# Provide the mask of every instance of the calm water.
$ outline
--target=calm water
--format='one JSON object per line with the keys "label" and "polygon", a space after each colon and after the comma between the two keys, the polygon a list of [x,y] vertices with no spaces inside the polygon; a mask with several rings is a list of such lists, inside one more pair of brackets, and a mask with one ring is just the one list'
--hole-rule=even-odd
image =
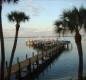
{"label": "calm water", "polygon": [[[26,41],[30,40],[28,38],[19,38],[17,43],[17,47],[16,47],[15,56],[14,56],[13,64],[15,64],[17,62],[17,57],[19,57],[19,59],[21,62],[22,60],[26,59],[26,53],[28,55],[28,57],[31,57],[32,56],[32,52],[34,52],[35,54],[37,54],[37,50],[34,50],[33,48],[31,48],[30,47],[26,45]],[[6,53],[6,56],[5,57],[6,57],[6,61],[8,61],[8,63],[11,55],[11,51],[12,51],[13,43],[14,42],[14,38],[5,38],[5,53]],[[31,41],[33,38],[30,38]],[[34,38],[34,39],[37,39],[37,38]],[[1,49],[1,48],[0,48]],[[1,51],[1,50],[0,50]],[[0,55],[1,56],[1,55]],[[0,58],[1,58],[1,57]]]}
{"label": "calm water", "polygon": [[[72,49],[71,49],[68,51],[64,51],[57,59],[57,61],[56,59],[52,65],[51,63],[51,69],[50,66],[46,69],[45,69],[43,74],[42,72],[39,76],[39,80],[64,80],[77,79],[78,73],[79,61],[79,57],[78,53],[77,48],[74,42],[74,38],[72,37],[63,37],[65,38],[61,38],[65,40],[70,40],[72,44]],[[25,59],[25,55],[28,54],[28,57],[31,57],[32,56],[32,52],[35,52],[33,53],[37,54],[37,51],[32,48],[31,48],[27,46],[26,45],[26,41],[32,38],[20,38],[19,37],[18,42],[14,58],[13,64],[15,64],[17,62],[16,59],[18,56],[20,60],[21,61]],[[13,42],[14,39],[12,38],[5,38],[5,47],[6,55],[6,59],[8,62],[11,54],[11,53]],[[85,59],[86,55],[86,39],[84,36],[82,40],[83,52],[83,76],[86,76],[86,57]],[[37,39],[36,37],[35,39]]]}

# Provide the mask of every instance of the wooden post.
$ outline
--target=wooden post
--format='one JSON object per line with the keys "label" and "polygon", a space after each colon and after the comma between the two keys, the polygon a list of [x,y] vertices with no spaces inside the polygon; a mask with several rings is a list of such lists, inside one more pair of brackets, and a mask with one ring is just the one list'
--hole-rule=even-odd
{"label": "wooden post", "polygon": [[38,54],[37,57],[37,61],[36,59],[37,68],[38,70],[39,65]]}
{"label": "wooden post", "polygon": [[28,64],[27,69],[31,74],[31,58],[29,58],[29,66]]}
{"label": "wooden post", "polygon": [[21,73],[20,66],[19,58],[17,56],[17,62],[19,69],[18,73],[17,74],[18,77],[21,77]]}
{"label": "wooden post", "polygon": [[55,45],[55,50],[54,54],[56,54],[57,50],[57,49]]}
{"label": "wooden post", "polygon": [[29,68],[31,74],[31,58],[29,58]]}
{"label": "wooden post", "polygon": [[8,71],[8,62],[6,60],[6,67]]}
{"label": "wooden post", "polygon": [[54,52],[53,50],[53,46],[51,49],[52,57]]}
{"label": "wooden post", "polygon": [[32,54],[34,58],[34,51]]}
{"label": "wooden post", "polygon": [[[8,62],[6,60],[6,64],[7,72],[8,74]],[[7,77],[8,77],[8,76],[7,75]]]}
{"label": "wooden post", "polygon": [[[32,57],[34,57],[34,51],[32,54]],[[34,62],[33,64],[33,72],[34,70]]]}
{"label": "wooden post", "polygon": [[51,50],[50,55],[51,55],[50,59],[52,59],[53,55],[53,51],[54,52],[51,47]]}
{"label": "wooden post", "polygon": [[68,41],[67,44],[67,51],[68,49],[69,45],[68,47]]}
{"label": "wooden post", "polygon": [[28,58],[27,53],[26,55],[26,61]]}
{"label": "wooden post", "polygon": [[55,46],[55,55],[57,52],[57,46]]}
{"label": "wooden post", "polygon": [[53,56],[54,51],[53,53],[53,47],[51,47],[51,52]]}
{"label": "wooden post", "polygon": [[51,58],[51,52],[48,53],[49,58]]}
{"label": "wooden post", "polygon": [[59,47],[58,49],[58,55],[60,52]]}
{"label": "wooden post", "polygon": [[44,61],[44,56],[42,51],[42,65]]}
{"label": "wooden post", "polygon": [[45,61],[47,58],[47,50],[46,50]]}

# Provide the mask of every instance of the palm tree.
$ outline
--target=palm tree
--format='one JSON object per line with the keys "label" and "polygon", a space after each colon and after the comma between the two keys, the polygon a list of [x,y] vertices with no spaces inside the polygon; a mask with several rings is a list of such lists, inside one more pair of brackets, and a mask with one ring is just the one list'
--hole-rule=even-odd
{"label": "palm tree", "polygon": [[[74,31],[75,35],[74,38],[75,36],[75,41],[78,51],[79,55],[83,55],[82,46],[81,40],[82,38],[81,37],[80,30],[84,29],[82,30],[86,31],[86,9],[85,8],[81,6],[78,10],[75,6],[72,10],[64,10],[60,18],[60,20],[55,21],[54,25],[55,23],[55,32],[58,33],[59,33],[58,31],[60,27],[61,29],[61,31],[60,32],[66,31],[70,31],[72,34]],[[82,78],[82,76],[79,77]]]}
{"label": "palm tree", "polygon": [[19,0],[0,0],[0,35],[1,47],[1,69],[0,80],[4,80],[4,67],[5,63],[4,65],[5,61],[5,55],[4,42],[3,32],[2,23],[2,15],[1,17],[2,13],[2,4],[5,3],[13,3],[11,2],[16,3],[18,3]]}
{"label": "palm tree", "polygon": [[[11,70],[13,59],[16,48],[17,44],[18,34],[20,26],[21,21],[22,22],[26,22],[24,21],[29,20],[29,16],[26,16],[23,12],[19,12],[13,11],[15,12],[10,12],[12,13],[8,14],[8,16],[7,16],[9,21],[12,22],[16,22],[16,30],[14,43],[11,55],[9,66],[9,75],[8,73],[9,77],[10,78]],[[9,80],[10,80],[11,79],[9,79]]]}

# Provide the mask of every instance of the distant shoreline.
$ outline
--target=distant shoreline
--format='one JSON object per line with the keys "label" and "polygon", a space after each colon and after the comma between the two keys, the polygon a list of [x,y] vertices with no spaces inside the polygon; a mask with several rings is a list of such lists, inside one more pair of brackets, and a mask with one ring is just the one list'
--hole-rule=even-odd
{"label": "distant shoreline", "polygon": [[[56,37],[60,37],[58,36],[33,36],[29,37],[17,37],[20,38],[40,38],[38,37],[43,38],[49,38]],[[63,37],[75,37],[73,36],[60,36]],[[15,38],[13,37],[3,37],[6,38]],[[86,35],[82,35],[82,37],[86,37]]]}

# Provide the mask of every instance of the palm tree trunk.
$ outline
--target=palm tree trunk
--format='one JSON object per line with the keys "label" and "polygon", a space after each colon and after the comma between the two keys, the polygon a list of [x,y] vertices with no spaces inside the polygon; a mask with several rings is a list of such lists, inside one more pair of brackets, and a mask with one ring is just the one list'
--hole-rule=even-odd
{"label": "palm tree trunk", "polygon": [[17,44],[18,35],[19,29],[19,25],[16,25],[16,30],[14,43],[11,55],[9,66],[8,76],[8,80],[10,80],[11,73],[11,69],[14,56]]}
{"label": "palm tree trunk", "polygon": [[79,52],[79,63],[78,76],[78,80],[83,80],[83,54],[80,54]]}
{"label": "palm tree trunk", "polygon": [[83,76],[83,53],[81,41],[81,36],[79,32],[80,31],[76,31],[75,37],[75,41],[77,46],[79,57],[79,63],[78,76],[78,80],[82,80]]}
{"label": "palm tree trunk", "polygon": [[1,47],[1,67],[0,71],[1,69],[0,80],[4,80],[4,72],[5,60],[5,54],[4,41],[3,33],[2,24],[2,18],[1,17],[2,9],[1,0],[0,3],[0,35]]}

